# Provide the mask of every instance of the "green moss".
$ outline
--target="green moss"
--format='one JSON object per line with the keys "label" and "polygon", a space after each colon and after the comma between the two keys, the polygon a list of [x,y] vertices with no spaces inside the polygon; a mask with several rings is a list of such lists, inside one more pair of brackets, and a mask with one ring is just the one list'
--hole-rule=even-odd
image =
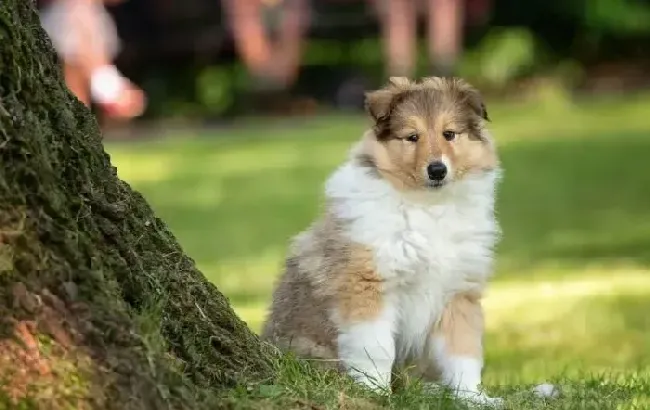
{"label": "green moss", "polygon": [[33,400],[29,398],[22,399],[16,402],[16,401],[11,400],[9,396],[0,389],[0,410],[9,410],[7,409],[16,410],[38,410],[38,404]]}

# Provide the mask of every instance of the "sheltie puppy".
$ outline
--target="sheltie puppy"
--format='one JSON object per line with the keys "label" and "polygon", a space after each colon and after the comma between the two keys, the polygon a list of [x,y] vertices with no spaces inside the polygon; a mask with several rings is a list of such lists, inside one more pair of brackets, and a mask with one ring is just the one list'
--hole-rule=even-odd
{"label": "sheltie puppy", "polygon": [[272,305],[262,333],[264,339],[302,358],[315,360],[334,366],[360,382],[373,388],[390,389],[394,372],[404,369],[434,386],[448,386],[460,397],[486,404],[502,404],[502,399],[489,397],[479,389],[483,362],[482,342],[484,325],[481,299],[492,270],[494,246],[500,234],[494,211],[495,187],[500,177],[500,166],[494,143],[486,127],[488,115],[480,93],[464,80],[457,78],[424,78],[418,83],[403,77],[391,77],[386,87],[366,93],[365,106],[373,125],[352,149],[349,158],[327,179],[325,208],[322,216],[293,239],[286,262],[286,268],[274,292]]}

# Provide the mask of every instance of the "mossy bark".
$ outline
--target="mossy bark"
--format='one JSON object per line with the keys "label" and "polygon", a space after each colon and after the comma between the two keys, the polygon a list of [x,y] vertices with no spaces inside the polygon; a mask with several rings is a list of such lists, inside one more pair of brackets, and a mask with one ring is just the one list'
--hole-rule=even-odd
{"label": "mossy bark", "polygon": [[162,221],[156,218],[146,201],[117,176],[103,147],[97,124],[87,108],[67,91],[49,40],[41,28],[31,0],[1,0],[0,5],[0,324],[0,407],[10,401],[69,408],[191,408],[204,399],[217,397],[219,389],[272,376],[271,353],[234,313],[225,297],[196,269]]}

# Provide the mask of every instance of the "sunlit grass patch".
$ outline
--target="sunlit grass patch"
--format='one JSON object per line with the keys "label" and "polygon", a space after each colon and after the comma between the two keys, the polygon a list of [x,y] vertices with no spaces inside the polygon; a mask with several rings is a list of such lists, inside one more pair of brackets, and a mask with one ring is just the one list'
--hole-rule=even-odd
{"label": "sunlit grass patch", "polygon": [[588,271],[579,276],[563,278],[556,274],[554,279],[535,282],[509,281],[492,286],[485,301],[487,336],[485,342],[487,357],[486,378],[493,382],[515,378],[521,382],[532,383],[559,374],[574,376],[581,373],[610,371],[621,372],[650,365],[650,358],[645,354],[650,344],[650,319],[647,315],[646,300],[650,300],[650,277],[646,271],[639,270],[621,271],[612,272]]}

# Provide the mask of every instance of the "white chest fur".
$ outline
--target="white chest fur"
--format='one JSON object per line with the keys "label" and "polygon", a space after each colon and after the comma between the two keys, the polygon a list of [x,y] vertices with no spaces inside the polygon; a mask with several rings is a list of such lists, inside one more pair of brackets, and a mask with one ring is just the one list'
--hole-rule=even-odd
{"label": "white chest fur", "polygon": [[351,240],[373,249],[378,272],[385,281],[385,293],[395,307],[396,333],[396,347],[398,356],[410,355],[422,349],[431,324],[438,320],[448,297],[459,292],[482,288],[492,269],[492,250],[498,236],[499,229],[494,217],[494,191],[498,173],[494,172],[478,176],[472,176],[436,191],[405,195],[397,191],[387,182],[368,175],[366,170],[348,163],[335,172],[328,182],[326,191],[337,216],[347,221],[347,234]]}

